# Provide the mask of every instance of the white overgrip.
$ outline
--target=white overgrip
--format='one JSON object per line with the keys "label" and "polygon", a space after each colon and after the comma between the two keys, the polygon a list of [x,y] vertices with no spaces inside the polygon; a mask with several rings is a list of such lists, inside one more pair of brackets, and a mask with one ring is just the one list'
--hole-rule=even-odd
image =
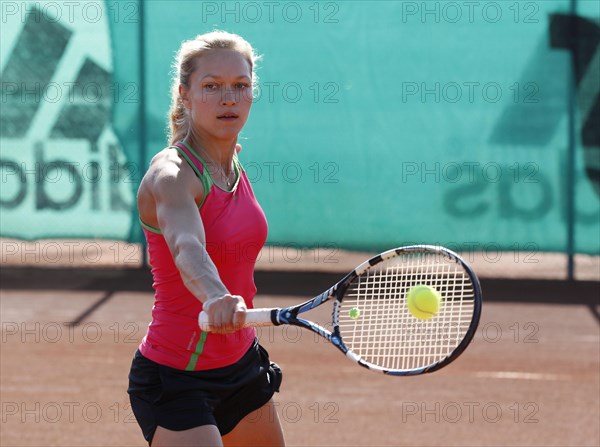
{"label": "white overgrip", "polygon": [[[273,323],[271,319],[271,314],[274,309],[272,308],[262,308],[258,309],[248,309],[246,312],[246,321],[243,327],[252,327],[273,326]],[[198,321],[199,325],[202,331],[207,332],[212,332],[212,326],[210,323],[208,314],[203,311],[199,314]]]}

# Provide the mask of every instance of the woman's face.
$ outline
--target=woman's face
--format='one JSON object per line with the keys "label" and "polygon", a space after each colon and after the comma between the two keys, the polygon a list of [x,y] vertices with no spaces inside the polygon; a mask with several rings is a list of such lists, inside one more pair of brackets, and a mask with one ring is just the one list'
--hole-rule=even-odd
{"label": "woman's face", "polygon": [[209,51],[196,60],[196,68],[190,77],[189,88],[180,85],[180,92],[184,105],[189,111],[194,132],[202,136],[220,140],[230,140],[235,139],[247,121],[252,103],[252,74],[249,64],[242,54],[236,51],[223,49]]}

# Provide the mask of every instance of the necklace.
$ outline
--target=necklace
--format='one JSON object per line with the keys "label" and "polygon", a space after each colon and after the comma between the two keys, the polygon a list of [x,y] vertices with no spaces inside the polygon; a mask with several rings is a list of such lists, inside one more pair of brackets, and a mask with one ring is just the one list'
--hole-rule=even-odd
{"label": "necklace", "polygon": [[[204,151],[202,151],[204,155],[210,162],[212,166],[218,169],[221,179],[225,181],[227,188],[230,189],[231,187],[231,179],[230,181],[231,174],[226,173],[221,164],[217,163]],[[211,173],[209,169],[209,173],[212,175],[212,171]]]}
{"label": "necklace", "polygon": [[[214,179],[216,177],[212,174],[216,174],[216,169],[218,169],[219,175],[222,181],[224,181],[228,190],[230,190],[232,186],[232,182],[230,179],[232,171],[235,176],[235,167],[228,173],[224,170],[221,164],[215,162],[215,161],[204,149],[200,147],[200,151],[195,151],[184,141],[188,148],[194,152],[199,156],[204,159],[207,160],[214,169],[211,169],[207,166],[208,171],[210,176]],[[211,172],[214,170],[215,172]]]}

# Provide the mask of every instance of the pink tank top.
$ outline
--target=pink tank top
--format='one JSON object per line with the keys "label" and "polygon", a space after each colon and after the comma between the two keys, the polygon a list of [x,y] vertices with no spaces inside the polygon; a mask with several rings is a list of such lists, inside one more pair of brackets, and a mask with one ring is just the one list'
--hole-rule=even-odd
{"label": "pink tank top", "polygon": [[[257,331],[253,328],[245,328],[233,334],[214,334],[201,331],[198,325],[198,316],[202,309],[202,303],[188,291],[184,284],[164,238],[160,231],[142,223],[147,242],[155,292],[155,301],[152,311],[152,320],[139,348],[144,356],[160,364],[183,370],[203,370],[223,367],[234,363],[240,359],[254,342]],[[207,252],[215,265],[222,281],[231,294],[242,296],[250,309],[256,292],[254,280],[254,268],[256,260],[267,237],[267,222],[264,214],[254,195],[248,179],[238,160],[234,156],[234,166],[238,175],[232,191],[225,191],[214,184],[201,159],[184,143],[179,142],[175,147],[183,158],[188,162],[203,184],[206,194],[199,211],[205,228]]]}

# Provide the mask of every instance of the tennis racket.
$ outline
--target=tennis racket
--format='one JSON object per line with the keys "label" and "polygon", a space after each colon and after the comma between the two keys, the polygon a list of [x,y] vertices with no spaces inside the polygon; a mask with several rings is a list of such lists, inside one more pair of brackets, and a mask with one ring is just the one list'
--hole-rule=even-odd
{"label": "tennis racket", "polygon": [[[328,290],[308,301],[291,307],[266,309],[251,309],[247,311],[246,326],[276,326],[284,324],[299,326],[312,331],[329,341],[350,359],[368,369],[386,374],[404,376],[433,372],[447,365],[457,358],[466,348],[476,332],[481,312],[481,290],[478,279],[469,265],[457,254],[443,247],[424,245],[414,245],[386,251],[364,262]],[[436,315],[426,320],[416,319],[407,308],[406,297],[409,290],[416,285],[427,285],[436,289],[441,296],[440,307]],[[300,316],[305,313],[327,302],[333,302],[331,331]],[[201,330],[210,331],[208,315],[202,311],[198,317]]]}

